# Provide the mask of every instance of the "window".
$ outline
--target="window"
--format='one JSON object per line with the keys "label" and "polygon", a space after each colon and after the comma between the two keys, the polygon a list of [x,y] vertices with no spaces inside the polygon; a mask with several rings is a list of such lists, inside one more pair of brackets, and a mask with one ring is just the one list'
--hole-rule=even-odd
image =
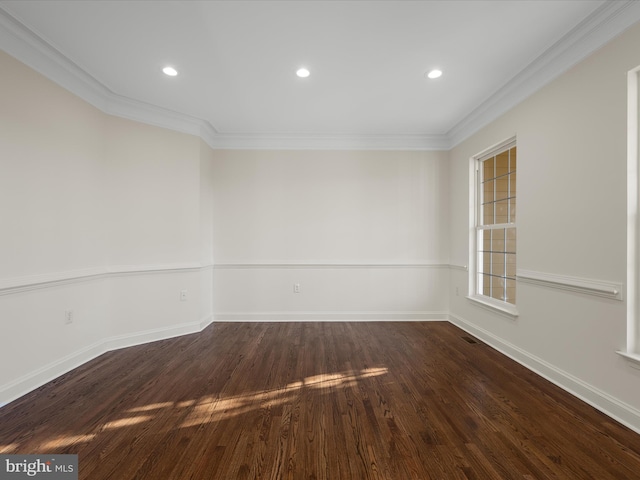
{"label": "window", "polygon": [[628,72],[627,109],[627,238],[627,335],[626,350],[617,352],[633,362],[634,366],[640,365],[640,220],[639,214],[640,210],[640,65],[634,69]]}
{"label": "window", "polygon": [[[471,296],[496,307],[506,304],[515,305],[516,301],[516,184],[517,152],[515,140],[511,140],[475,158],[476,180],[475,249],[475,280]],[[514,313],[515,309],[505,308],[507,312]]]}

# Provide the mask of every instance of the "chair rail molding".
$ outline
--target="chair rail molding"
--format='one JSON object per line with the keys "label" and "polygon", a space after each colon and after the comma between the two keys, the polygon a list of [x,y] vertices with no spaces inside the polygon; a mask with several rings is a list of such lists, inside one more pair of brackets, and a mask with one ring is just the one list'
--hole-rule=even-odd
{"label": "chair rail molding", "polygon": [[516,276],[519,283],[526,283],[551,288],[576,292],[589,295],[593,295],[623,301],[623,297],[624,285],[620,282],[615,282],[591,279],[548,273],[539,272],[527,270],[517,270]]}
{"label": "chair rail molding", "polygon": [[103,267],[91,267],[77,270],[30,275],[10,278],[0,279],[0,296],[8,295],[16,293],[62,285],[84,282],[105,278],[127,275],[191,272],[212,268],[212,265],[204,265],[197,263],[178,263],[174,264],[126,265]]}

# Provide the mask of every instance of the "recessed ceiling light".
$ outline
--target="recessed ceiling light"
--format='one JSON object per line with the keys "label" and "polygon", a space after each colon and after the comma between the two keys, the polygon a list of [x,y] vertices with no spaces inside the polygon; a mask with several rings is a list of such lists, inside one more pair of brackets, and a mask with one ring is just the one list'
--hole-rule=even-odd
{"label": "recessed ceiling light", "polygon": [[305,68],[301,68],[296,71],[296,75],[301,78],[305,78],[309,76],[310,74],[309,70]]}
{"label": "recessed ceiling light", "polygon": [[430,79],[435,79],[440,77],[443,73],[442,71],[437,69],[433,69],[427,73],[427,77]]}
{"label": "recessed ceiling light", "polygon": [[169,76],[176,76],[178,75],[178,71],[174,68],[170,66],[167,66],[162,69],[163,73]]}

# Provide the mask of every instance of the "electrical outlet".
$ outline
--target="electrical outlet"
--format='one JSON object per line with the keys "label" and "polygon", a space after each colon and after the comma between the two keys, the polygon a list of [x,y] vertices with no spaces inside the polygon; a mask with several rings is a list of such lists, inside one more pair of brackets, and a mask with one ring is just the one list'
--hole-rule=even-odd
{"label": "electrical outlet", "polygon": [[187,301],[187,290],[182,290],[180,293],[180,301]]}
{"label": "electrical outlet", "polygon": [[293,287],[293,292],[297,294],[301,292],[301,287],[299,283],[295,283]]}
{"label": "electrical outlet", "polygon": [[73,322],[73,310],[65,310],[65,324],[72,324]]}

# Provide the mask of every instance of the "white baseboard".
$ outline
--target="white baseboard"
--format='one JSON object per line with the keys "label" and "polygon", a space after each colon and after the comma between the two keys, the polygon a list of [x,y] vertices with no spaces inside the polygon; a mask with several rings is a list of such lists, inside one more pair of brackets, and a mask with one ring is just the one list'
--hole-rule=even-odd
{"label": "white baseboard", "polygon": [[4,385],[0,386],[0,407],[1,407],[49,382],[58,377],[105,353],[106,351],[103,341],[99,341],[35,370]]}
{"label": "white baseboard", "polygon": [[449,314],[448,318],[450,322],[478,338],[487,344],[576,397],[580,399],[629,428],[640,434],[640,410],[619,400],[589,384],[512,344],[503,340],[482,328],[478,327],[459,317]]}
{"label": "white baseboard", "polygon": [[38,369],[0,387],[0,407],[5,405],[51,381],[88,362],[107,352],[119,349],[171,338],[183,335],[200,332],[213,322],[213,316],[210,315],[198,322],[187,323],[110,337],[90,345]]}
{"label": "white baseboard", "polygon": [[415,312],[411,311],[397,312],[315,312],[291,311],[289,312],[220,312],[214,313],[214,317],[215,321],[251,321],[255,322],[268,321],[272,322],[277,321],[284,322],[307,321],[431,321],[436,320],[447,321],[448,317],[448,312]]}
{"label": "white baseboard", "polygon": [[199,332],[205,328],[213,321],[213,316],[209,317],[198,322],[194,322],[186,323],[153,329],[145,331],[111,337],[107,339],[103,342],[105,346],[105,351],[110,351],[133,346],[144,344]]}

